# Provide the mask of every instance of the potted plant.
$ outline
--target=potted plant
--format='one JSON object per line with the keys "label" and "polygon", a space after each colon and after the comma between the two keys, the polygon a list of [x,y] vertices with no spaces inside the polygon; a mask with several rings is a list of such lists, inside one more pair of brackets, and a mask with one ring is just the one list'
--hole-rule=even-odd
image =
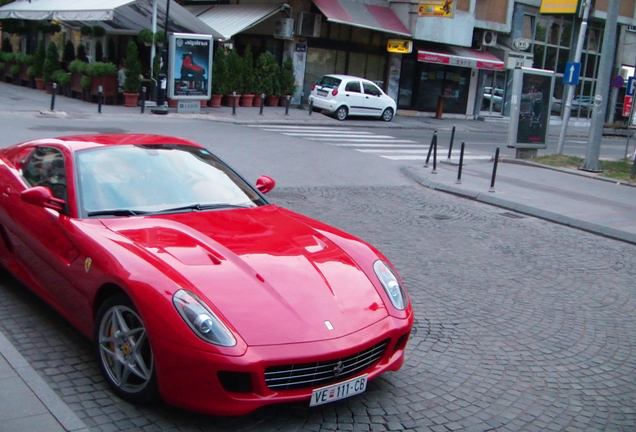
{"label": "potted plant", "polygon": [[20,85],[20,66],[18,63],[14,62],[10,68],[10,72],[12,79],[12,83],[18,85]]}
{"label": "potted plant", "polygon": [[36,84],[36,88],[40,90],[45,90],[45,84],[43,78],[42,80],[43,69],[46,53],[44,46],[44,42],[41,40],[38,45],[38,47],[34,55],[33,62],[33,75],[35,79]]}
{"label": "potted plant", "polygon": [[80,43],[77,48],[77,53],[76,58],[81,61],[87,63],[88,63],[88,58],[86,53],[86,49],[84,45],[85,44]]}
{"label": "potted plant", "polygon": [[154,36],[154,43],[159,47],[163,47],[165,39],[165,32],[160,30],[156,32]]}
{"label": "potted plant", "polygon": [[278,88],[278,83],[279,67],[274,56],[268,52],[263,52],[257,60],[256,69],[257,79],[259,83],[259,93],[265,94],[267,98],[267,106],[277,106],[279,101]]}
{"label": "potted plant", "polygon": [[253,106],[253,100],[255,96],[255,82],[254,65],[251,47],[249,44],[245,49],[242,61],[243,65],[241,85],[241,95],[240,106],[250,107]]}
{"label": "potted plant", "polygon": [[43,66],[42,73],[42,77],[46,85],[47,93],[51,93],[51,85],[53,81],[53,73],[59,69],[60,69],[59,52],[58,54],[57,44],[54,42],[50,42],[47,48],[45,60]]}
{"label": "potted plant", "polygon": [[154,36],[151,30],[144,28],[139,31],[137,38],[138,43],[142,43],[147,46],[151,46],[153,44],[154,40]]}
{"label": "potted plant", "polygon": [[1,59],[3,64],[2,72],[4,80],[8,82],[9,79],[12,79],[11,68],[15,61],[15,54],[7,52],[2,52],[1,55],[2,55]]}
{"label": "potted plant", "polygon": [[93,27],[92,26],[84,25],[80,27],[80,32],[82,36],[88,36],[92,35],[93,31]]}
{"label": "potted plant", "polygon": [[106,35],[106,30],[101,26],[97,25],[92,27],[92,32],[93,36],[100,38]]}
{"label": "potted plant", "polygon": [[242,84],[243,61],[235,49],[230,51],[226,58],[227,60],[227,69],[228,73],[226,81],[228,94],[227,101],[229,106],[233,106],[234,104],[239,105],[240,96]]}
{"label": "potted plant", "polygon": [[71,74],[71,79],[70,88],[71,96],[77,94],[83,97],[84,93],[84,88],[82,85],[82,77],[84,77],[87,69],[88,64],[80,60],[74,60],[70,62],[70,63],[68,68]]}
{"label": "potted plant", "polygon": [[138,57],[138,49],[136,43],[133,41],[129,41],[126,52],[126,56],[124,62],[125,73],[126,77],[124,83],[124,97],[125,101],[124,105],[129,107],[133,106],[137,106],[137,102],[141,83],[140,77],[141,69],[141,64]]}
{"label": "potted plant", "polygon": [[70,91],[69,87],[71,80],[71,74],[60,69],[54,72],[52,78],[53,82],[57,83],[60,90],[60,94],[68,96]]}
{"label": "potted plant", "polygon": [[91,96],[99,96],[99,87],[102,86],[102,96],[106,99],[116,100],[118,88],[117,75],[117,68],[114,63],[106,62],[95,62],[86,65],[85,73],[91,77],[91,88],[90,92]]}
{"label": "potted plant", "polygon": [[33,62],[33,55],[23,54],[19,54],[15,56],[17,62],[20,66],[19,79],[19,84],[24,84],[28,85],[30,80],[30,76],[28,74],[28,70]]}
{"label": "potted plant", "polygon": [[287,58],[280,69],[279,81],[280,91],[280,96],[282,96],[282,100],[281,105],[285,106],[287,96],[292,96],[296,89],[294,71],[293,66],[293,62],[291,58]]}
{"label": "potted plant", "polygon": [[72,62],[76,59],[75,52],[75,48],[73,43],[70,39],[65,42],[65,43],[63,51],[62,59],[64,63],[68,71],[69,69],[71,61]]}
{"label": "potted plant", "polygon": [[213,107],[220,107],[221,105],[222,96],[228,92],[226,84],[227,78],[227,64],[225,50],[223,47],[219,46],[216,51],[213,59],[212,72],[212,87],[211,91],[212,93],[211,98],[208,102],[208,106]]}

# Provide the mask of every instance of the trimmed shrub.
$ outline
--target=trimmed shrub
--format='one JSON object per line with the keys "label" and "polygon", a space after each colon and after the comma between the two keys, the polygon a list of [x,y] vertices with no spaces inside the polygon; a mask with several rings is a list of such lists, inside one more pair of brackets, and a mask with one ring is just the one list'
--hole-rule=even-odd
{"label": "trimmed shrub", "polygon": [[42,72],[42,78],[47,82],[52,82],[52,76],[55,71],[60,69],[59,53],[55,42],[50,42],[47,48],[45,61],[44,62]]}
{"label": "trimmed shrub", "polygon": [[126,78],[124,82],[124,92],[129,93],[138,93],[141,85],[141,81],[139,76],[141,72],[141,62],[139,61],[137,44],[133,41],[130,41],[127,46],[126,57],[124,61],[124,65]]}
{"label": "trimmed shrub", "polygon": [[64,63],[68,65],[76,59],[75,52],[75,48],[72,41],[70,39],[65,42],[62,60],[63,58]]}
{"label": "trimmed shrub", "polygon": [[212,94],[219,95],[223,95],[228,92],[227,79],[228,70],[227,67],[227,61],[224,47],[219,46],[214,55],[212,69]]}

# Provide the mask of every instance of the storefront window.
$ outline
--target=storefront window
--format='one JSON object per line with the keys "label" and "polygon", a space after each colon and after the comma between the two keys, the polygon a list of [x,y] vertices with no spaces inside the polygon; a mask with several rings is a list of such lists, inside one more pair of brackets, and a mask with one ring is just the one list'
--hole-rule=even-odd
{"label": "storefront window", "polygon": [[355,53],[350,53],[348,74],[361,77],[365,76],[366,64],[366,60],[367,55],[363,53]]}
{"label": "storefront window", "polygon": [[422,111],[435,112],[436,110],[439,97],[443,97],[444,101],[444,113],[450,113],[465,114],[470,76],[471,68],[451,67],[429,63],[419,62],[419,68],[420,72],[419,77],[419,91],[417,101],[417,110]]}

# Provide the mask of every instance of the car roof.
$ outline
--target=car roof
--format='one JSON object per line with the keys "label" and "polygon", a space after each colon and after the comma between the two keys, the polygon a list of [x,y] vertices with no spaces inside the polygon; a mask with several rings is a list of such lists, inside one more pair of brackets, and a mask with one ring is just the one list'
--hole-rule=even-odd
{"label": "car roof", "polygon": [[183,138],[164,135],[152,134],[136,134],[97,134],[75,135],[29,141],[21,144],[27,144],[31,145],[36,144],[49,145],[54,143],[63,144],[73,150],[77,150],[96,147],[122,145],[140,145],[175,144],[190,145],[200,147],[204,147],[193,141]]}
{"label": "car roof", "polygon": [[373,83],[373,81],[369,80],[368,79],[356,76],[345,75],[339,74],[326,74],[328,75],[323,75],[326,76],[336,78],[343,80],[358,80]]}

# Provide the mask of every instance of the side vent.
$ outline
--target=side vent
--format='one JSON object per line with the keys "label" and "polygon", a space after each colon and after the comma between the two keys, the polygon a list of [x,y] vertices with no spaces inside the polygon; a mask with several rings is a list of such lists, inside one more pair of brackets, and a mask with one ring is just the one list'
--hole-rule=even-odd
{"label": "side vent", "polygon": [[482,46],[495,46],[497,43],[497,33],[496,33],[492,31],[484,31],[482,35]]}
{"label": "side vent", "polygon": [[303,12],[299,12],[298,23],[297,35],[305,37],[320,37],[322,15]]}
{"label": "side vent", "polygon": [[273,36],[276,38],[288,39],[294,37],[294,22],[293,18],[282,18],[275,21]]}

